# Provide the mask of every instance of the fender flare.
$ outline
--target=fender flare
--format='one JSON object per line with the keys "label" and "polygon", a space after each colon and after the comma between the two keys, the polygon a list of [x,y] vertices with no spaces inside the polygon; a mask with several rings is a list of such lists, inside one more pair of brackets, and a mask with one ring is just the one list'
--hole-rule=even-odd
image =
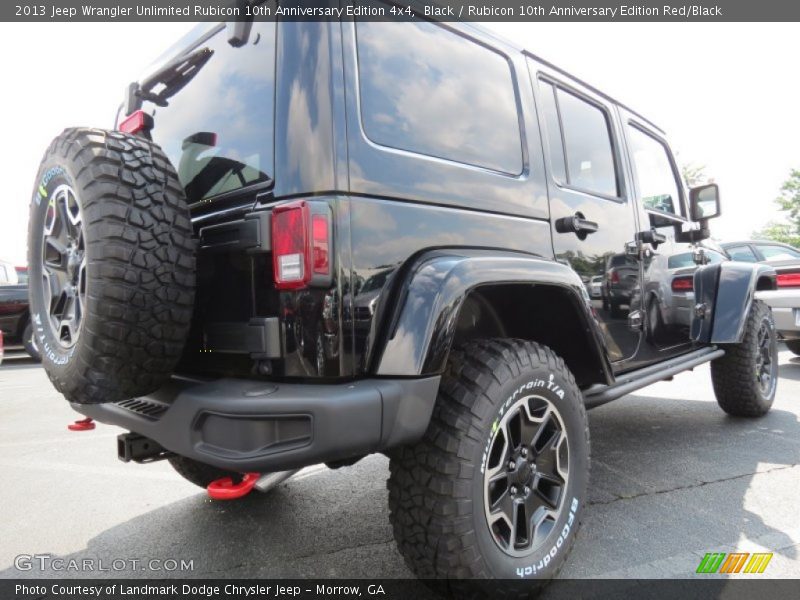
{"label": "fender flare", "polygon": [[764,264],[728,261],[717,264],[700,267],[695,273],[694,282],[696,309],[692,319],[691,338],[700,343],[728,344],[741,342],[744,332],[744,326],[757,290],[758,283],[764,276],[770,280],[772,289],[776,288],[776,273],[774,268]]}
{"label": "fender flare", "polygon": [[565,290],[573,302],[586,334],[586,338],[608,383],[613,379],[603,334],[582,281],[572,268],[564,264],[520,253],[462,249],[429,251],[417,257],[405,271],[398,284],[399,299],[386,321],[384,342],[376,356],[375,371],[378,376],[416,376],[438,374],[444,370],[454,337],[459,311],[465,299],[471,291],[481,286],[501,284],[524,284],[557,286]]}

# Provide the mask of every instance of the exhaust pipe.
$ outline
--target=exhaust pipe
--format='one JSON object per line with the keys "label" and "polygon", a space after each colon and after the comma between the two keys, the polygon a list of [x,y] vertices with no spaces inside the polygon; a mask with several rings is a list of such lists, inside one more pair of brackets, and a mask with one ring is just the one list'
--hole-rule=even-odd
{"label": "exhaust pipe", "polygon": [[259,492],[267,492],[296,474],[300,469],[290,470],[263,474],[257,481],[254,486]]}

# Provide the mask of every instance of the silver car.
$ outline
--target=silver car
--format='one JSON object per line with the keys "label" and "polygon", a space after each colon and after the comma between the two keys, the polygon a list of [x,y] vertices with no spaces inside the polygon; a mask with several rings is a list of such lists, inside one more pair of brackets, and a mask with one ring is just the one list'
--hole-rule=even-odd
{"label": "silver car", "polygon": [[777,290],[757,292],[757,296],[771,307],[777,330],[791,351],[800,356],[800,250],[789,245],[766,241],[744,241],[721,244],[732,260],[747,262],[762,262],[774,267],[777,273]]}

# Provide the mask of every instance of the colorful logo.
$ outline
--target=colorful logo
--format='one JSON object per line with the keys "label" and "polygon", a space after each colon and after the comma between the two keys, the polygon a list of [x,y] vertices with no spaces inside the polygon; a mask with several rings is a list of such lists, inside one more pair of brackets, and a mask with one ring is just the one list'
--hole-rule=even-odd
{"label": "colorful logo", "polygon": [[763,573],[773,556],[773,553],[706,553],[697,568],[696,573],[706,574],[721,573],[733,574],[740,573],[758,574]]}

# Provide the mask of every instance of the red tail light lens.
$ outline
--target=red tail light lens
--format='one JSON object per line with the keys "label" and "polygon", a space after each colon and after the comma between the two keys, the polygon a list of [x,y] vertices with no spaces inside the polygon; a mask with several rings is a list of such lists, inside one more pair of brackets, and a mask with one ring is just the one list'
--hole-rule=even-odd
{"label": "red tail light lens", "polygon": [[611,283],[618,283],[620,282],[620,278],[619,273],[618,271],[612,271],[611,274],[610,279]]}
{"label": "red tail light lens", "polygon": [[672,290],[675,292],[680,292],[693,291],[693,276],[675,277],[672,282]]}
{"label": "red tail light lens", "polygon": [[277,206],[272,213],[272,241],[274,280],[277,289],[289,290],[305,288],[313,281],[322,285],[324,278],[318,281],[319,276],[326,277],[331,273],[330,255],[331,245],[331,236],[330,219],[328,214],[319,214],[305,201],[297,201]]}
{"label": "red tail light lens", "polygon": [[781,273],[777,275],[777,287],[781,288],[786,287],[800,287],[800,272],[794,272],[790,273]]}
{"label": "red tail light lens", "polygon": [[325,215],[313,215],[312,220],[312,236],[313,258],[313,272],[317,274],[327,275],[330,273],[329,254],[329,233],[328,220]]}
{"label": "red tail light lens", "polygon": [[272,241],[274,276],[275,284],[278,289],[298,289],[306,286],[310,282],[311,274],[308,251],[309,241],[308,229],[309,217],[309,207],[305,201],[300,201],[277,206],[272,213]]}
{"label": "red tail light lens", "polygon": [[124,119],[118,126],[118,130],[124,133],[133,134],[137,134],[143,131],[150,131],[153,127],[153,117],[141,110],[137,110]]}

